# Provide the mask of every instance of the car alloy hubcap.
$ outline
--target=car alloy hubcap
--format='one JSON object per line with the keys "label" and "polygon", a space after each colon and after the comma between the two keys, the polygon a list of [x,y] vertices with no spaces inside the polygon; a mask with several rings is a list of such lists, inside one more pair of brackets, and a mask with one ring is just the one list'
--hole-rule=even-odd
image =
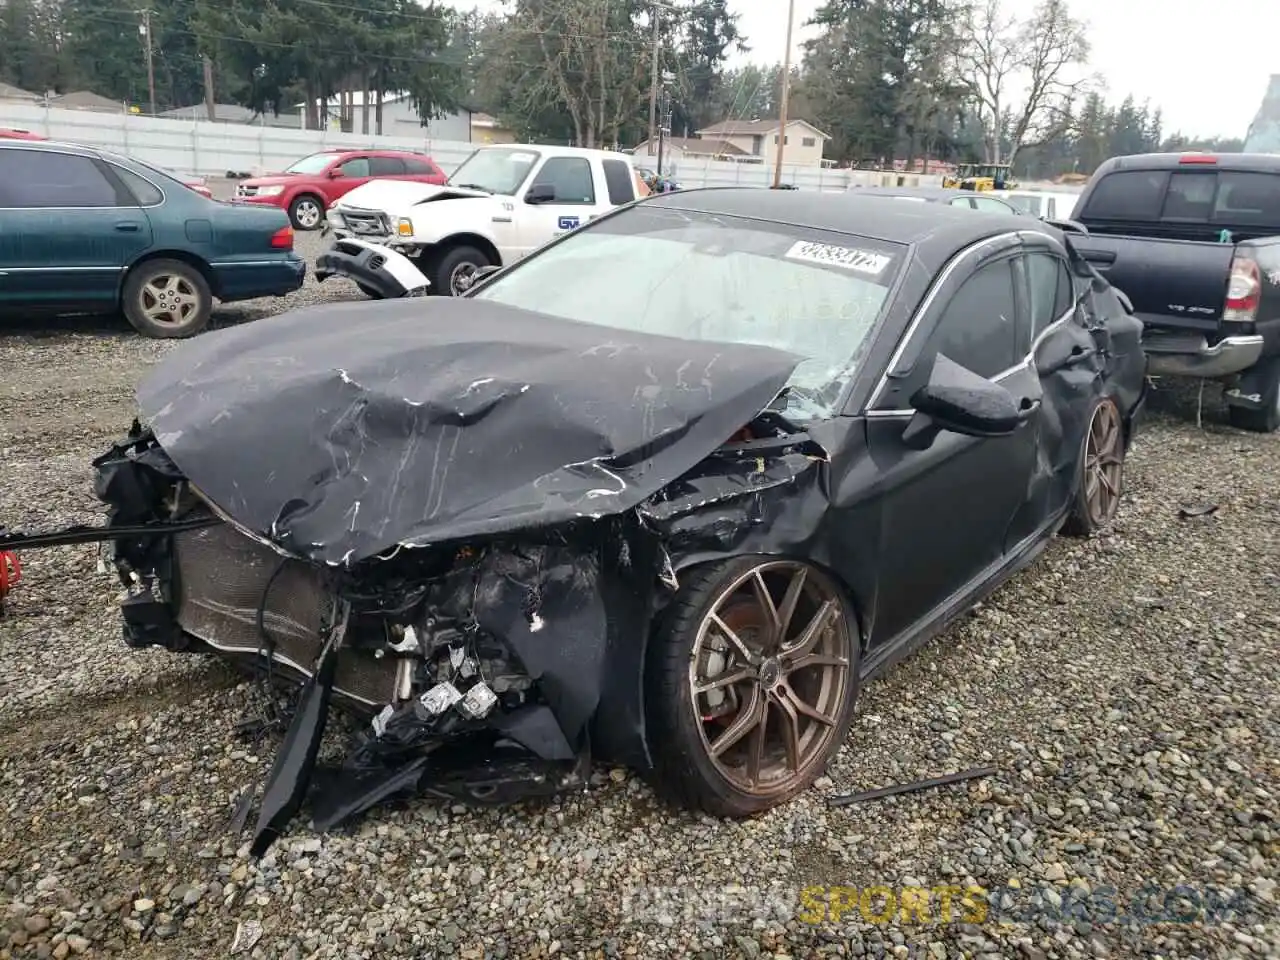
{"label": "car alloy hubcap", "polygon": [[320,211],[318,206],[314,201],[300,201],[295,208],[296,213],[296,217],[300,225],[310,228],[316,225],[320,219]]}
{"label": "car alloy hubcap", "polygon": [[154,322],[167,325],[181,325],[189,321],[199,308],[199,296],[187,279],[176,275],[159,275],[143,285],[141,293],[141,304],[144,315]]}
{"label": "car alloy hubcap", "polygon": [[704,749],[719,773],[738,789],[762,798],[786,791],[814,772],[828,755],[851,684],[851,634],[837,590],[825,576],[803,563],[771,560],[755,566],[722,591],[699,626],[689,665],[689,689]]}
{"label": "car alloy hubcap", "polygon": [[1123,435],[1118,408],[1112,401],[1107,400],[1098,406],[1091,422],[1087,439],[1084,477],[1086,501],[1090,517],[1095,525],[1104,525],[1113,519],[1118,509],[1123,481]]}
{"label": "car alloy hubcap", "polygon": [[454,295],[462,294],[474,284],[478,267],[470,263],[463,263],[455,267],[451,275],[450,287]]}

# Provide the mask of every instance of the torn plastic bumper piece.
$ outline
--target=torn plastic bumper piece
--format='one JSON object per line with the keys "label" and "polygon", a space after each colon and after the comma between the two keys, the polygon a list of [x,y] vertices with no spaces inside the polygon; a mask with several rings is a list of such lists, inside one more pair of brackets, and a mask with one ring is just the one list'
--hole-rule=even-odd
{"label": "torn plastic bumper piece", "polygon": [[387,246],[352,238],[342,238],[335,241],[332,247],[316,259],[315,277],[321,281],[333,276],[345,276],[364,288],[375,292],[384,298],[390,299],[426,295],[430,280],[405,256]]}
{"label": "torn plastic bumper piece", "polygon": [[338,644],[332,636],[322,653],[314,675],[305,684],[296,712],[286,734],[266,783],[251,849],[253,857],[261,857],[298,812],[306,796],[326,725],[337,661]]}

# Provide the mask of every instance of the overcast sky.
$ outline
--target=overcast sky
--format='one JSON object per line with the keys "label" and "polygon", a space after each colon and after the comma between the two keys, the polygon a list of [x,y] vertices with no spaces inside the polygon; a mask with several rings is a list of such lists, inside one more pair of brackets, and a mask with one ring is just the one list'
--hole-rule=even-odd
{"label": "overcast sky", "polygon": [[[1107,98],[1117,103],[1128,93],[1163,109],[1165,135],[1178,130],[1191,135],[1243,137],[1263,98],[1270,73],[1280,74],[1280,43],[1276,29],[1280,24],[1279,0],[1067,0],[1074,15],[1088,23],[1093,50],[1090,67],[1105,77]],[[773,64],[783,59],[787,14],[787,0],[729,0],[729,8],[740,15],[739,23],[752,50],[738,59]],[[796,0],[797,45],[813,33],[802,26],[820,5],[821,0]],[[1009,13],[1025,17],[1035,5],[1035,0],[1002,0]],[[486,10],[501,10],[501,0],[455,0],[459,7],[478,6]]]}

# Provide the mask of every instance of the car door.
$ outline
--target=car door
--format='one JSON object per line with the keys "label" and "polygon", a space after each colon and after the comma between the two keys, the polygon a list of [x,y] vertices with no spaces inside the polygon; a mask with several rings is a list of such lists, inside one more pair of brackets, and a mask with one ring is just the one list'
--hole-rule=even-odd
{"label": "car door", "polygon": [[[526,255],[552,239],[587,222],[597,211],[598,194],[591,163],[586,157],[553,156],[546,159],[529,180],[519,201],[520,205],[518,235],[521,256]],[[554,198],[550,201],[529,203],[533,190],[552,189]]]}
{"label": "car door", "polygon": [[1001,247],[990,243],[968,255],[943,282],[903,344],[901,357],[867,411],[868,450],[878,478],[881,553],[870,643],[885,644],[959,598],[1004,560],[1007,530],[1024,503],[1036,460],[1036,434],[1025,422],[1011,437],[977,438],[943,431],[921,450],[902,436],[915,415],[909,398],[928,381],[935,358],[941,354],[977,374],[1002,383],[1015,392],[1015,398],[1034,408],[1039,398],[1025,380],[1018,342],[1023,339],[1015,285],[1016,240]]}
{"label": "car door", "polygon": [[330,173],[324,184],[327,205],[342,197],[348,192],[366,183],[371,179],[370,170],[370,158],[365,155],[348,156],[330,169]]}
{"label": "car door", "polygon": [[151,226],[145,211],[101,161],[74,153],[47,149],[6,149],[0,150],[0,304],[10,307],[74,310],[114,310],[118,303],[121,278],[126,266],[152,244]]}
{"label": "car door", "polygon": [[1025,249],[1017,265],[1024,309],[1028,316],[1028,343],[1021,349],[1030,356],[1024,375],[1034,375],[1046,399],[1045,408],[1035,424],[1038,467],[1028,489],[1028,502],[1009,529],[1008,546],[1042,531],[1048,518],[1059,515],[1067,507],[1083,434],[1086,405],[1078,399],[1087,392],[1093,381],[1092,365],[1096,360],[1096,346],[1077,310],[1076,284],[1063,248],[1044,234],[1025,234]]}

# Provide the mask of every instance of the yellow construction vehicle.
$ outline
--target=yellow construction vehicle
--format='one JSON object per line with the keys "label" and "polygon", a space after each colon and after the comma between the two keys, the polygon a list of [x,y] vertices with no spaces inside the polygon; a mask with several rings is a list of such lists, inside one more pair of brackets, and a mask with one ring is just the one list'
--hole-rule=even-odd
{"label": "yellow construction vehicle", "polygon": [[1017,189],[1018,183],[1012,178],[1010,165],[1004,164],[960,164],[954,176],[948,175],[944,176],[942,186],[948,188],[981,191]]}

